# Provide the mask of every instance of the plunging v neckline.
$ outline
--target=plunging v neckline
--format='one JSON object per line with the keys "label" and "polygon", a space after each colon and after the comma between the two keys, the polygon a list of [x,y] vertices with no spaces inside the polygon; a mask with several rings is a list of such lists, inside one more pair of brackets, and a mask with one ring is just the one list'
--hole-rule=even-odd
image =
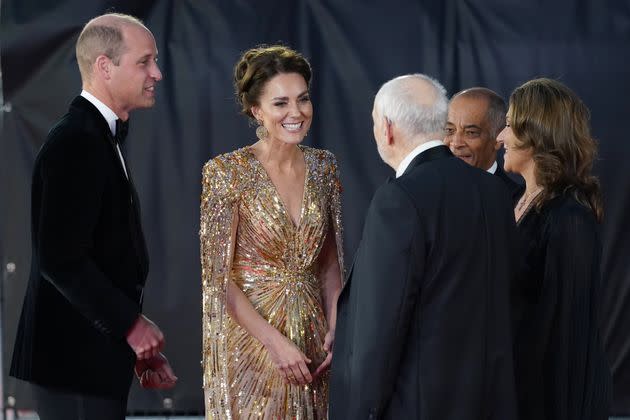
{"label": "plunging v neckline", "polygon": [[293,218],[277,187],[262,163],[253,151],[251,144],[247,149],[247,150],[264,176],[271,186],[275,195],[280,203],[284,213],[290,224],[295,230],[299,229],[302,223],[304,208],[304,201],[305,201],[308,183],[308,179],[310,172],[307,157],[306,148],[299,144],[298,147],[302,153],[304,161],[305,167],[303,190],[300,204],[299,217],[297,223]]}
{"label": "plunging v neckline", "polygon": [[525,209],[518,219],[514,218],[516,219],[516,225],[519,226],[525,218],[531,211],[532,209],[537,203],[540,199],[540,193],[538,193],[530,202]]}

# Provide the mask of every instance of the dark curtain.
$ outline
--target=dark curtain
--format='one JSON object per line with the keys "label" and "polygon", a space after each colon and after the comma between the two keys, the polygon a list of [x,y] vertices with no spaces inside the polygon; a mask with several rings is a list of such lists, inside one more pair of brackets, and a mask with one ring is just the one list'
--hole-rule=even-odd
{"label": "dark curtain", "polygon": [[[15,397],[18,407],[32,407],[29,389],[6,374],[27,279],[30,259],[29,195],[32,163],[51,126],[65,111],[72,98],[80,92],[81,85],[73,48],[82,25],[93,16],[110,10],[133,14],[143,19],[156,37],[164,79],[159,86],[156,107],[132,113],[127,154],[142,201],[144,225],[151,256],[151,269],[146,294],[145,313],[159,324],[167,336],[165,351],[180,378],[177,388],[167,392],[147,392],[133,386],[129,411],[201,412],[202,408],[201,373],[200,276],[198,242],[200,174],[203,163],[212,157],[255,141],[254,130],[239,112],[232,95],[232,67],[242,51],[257,44],[282,42],[306,54],[315,70],[312,93],[316,115],[306,144],[331,150],[339,158],[344,191],[345,247],[349,263],[359,241],[365,210],[375,189],[392,172],[380,161],[373,143],[371,113],[373,97],[379,86],[392,77],[420,71],[439,79],[451,94],[465,87],[486,86],[507,97],[512,89],[529,79],[542,76],[557,78],[576,91],[592,111],[592,129],[601,147],[596,169],[605,193],[603,334],[615,381],[614,414],[630,414],[630,267],[626,264],[630,249],[630,178],[623,169],[630,158],[626,124],[630,115],[627,100],[630,84],[630,1],[592,1],[440,0],[337,1],[309,0],[157,0],[153,1],[7,0],[1,2],[0,47],[5,106],[2,115],[0,151],[0,256],[3,272],[2,328],[5,393]],[[9,262],[15,263],[16,271],[5,270]]]}

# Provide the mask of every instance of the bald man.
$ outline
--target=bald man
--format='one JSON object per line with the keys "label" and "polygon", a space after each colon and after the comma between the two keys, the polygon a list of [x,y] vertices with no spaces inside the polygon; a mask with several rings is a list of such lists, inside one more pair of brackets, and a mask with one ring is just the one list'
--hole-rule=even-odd
{"label": "bald man", "polygon": [[498,176],[507,188],[513,201],[520,198],[523,187],[510,178],[498,164],[496,155],[501,146],[496,140],[497,136],[505,126],[506,108],[505,101],[496,93],[489,89],[481,87],[474,87],[457,93],[450,99],[444,141],[454,155],[471,165]]}
{"label": "bald man", "polygon": [[155,101],[155,87],[162,76],[156,63],[157,49],[153,35],[137,18],[121,14],[106,14],[93,19],[84,26],[76,45],[76,54],[84,90],[72,102],[69,110],[51,130],[35,161],[32,185],[32,267],[16,339],[10,375],[33,383],[39,417],[43,420],[67,420],[71,419],[114,420],[125,418],[127,397],[135,369],[142,386],[153,388],[170,388],[177,379],[161,351],[165,338],[159,328],[141,313],[143,290],[148,271],[148,256],[141,226],[139,199],[133,184],[129,163],[124,159],[120,145],[124,138],[129,114],[133,109],[152,107]]}
{"label": "bald man", "polygon": [[347,280],[340,294],[330,385],[329,419],[516,420],[515,386],[513,374],[509,303],[509,284],[513,274],[515,222],[508,195],[499,179],[475,169],[453,156],[442,140],[448,103],[443,86],[425,75],[415,74],[398,77],[384,84],[376,95],[373,108],[374,136],[380,157],[396,172],[396,178],[391,179],[376,191],[366,215],[362,238]]}

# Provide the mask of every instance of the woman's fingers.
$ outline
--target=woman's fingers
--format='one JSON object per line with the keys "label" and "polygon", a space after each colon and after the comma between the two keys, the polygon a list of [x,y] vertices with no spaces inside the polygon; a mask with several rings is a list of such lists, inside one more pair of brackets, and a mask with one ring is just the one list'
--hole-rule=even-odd
{"label": "woman's fingers", "polygon": [[301,384],[306,384],[311,383],[313,379],[309,369],[304,360],[300,360],[297,367],[298,367],[300,372],[302,381]]}
{"label": "woman's fingers", "polygon": [[281,376],[287,384],[302,385],[312,382],[313,378],[307,365],[311,363],[310,359],[304,355],[302,351],[293,343],[286,338],[285,344],[280,348],[278,352],[272,352],[272,358]]}

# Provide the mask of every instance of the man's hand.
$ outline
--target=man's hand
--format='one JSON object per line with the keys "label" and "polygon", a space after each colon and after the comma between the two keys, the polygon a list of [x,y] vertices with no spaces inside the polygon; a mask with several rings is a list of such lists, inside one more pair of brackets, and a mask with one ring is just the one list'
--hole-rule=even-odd
{"label": "man's hand", "polygon": [[163,347],[164,343],[164,335],[157,326],[157,325],[141,314],[136,321],[127,334],[127,341],[139,360],[148,359],[157,356]]}
{"label": "man's hand", "polygon": [[174,387],[178,379],[175,375],[167,359],[162,353],[157,353],[159,354],[150,358],[137,361],[134,369],[141,386],[146,389],[169,389]]}

